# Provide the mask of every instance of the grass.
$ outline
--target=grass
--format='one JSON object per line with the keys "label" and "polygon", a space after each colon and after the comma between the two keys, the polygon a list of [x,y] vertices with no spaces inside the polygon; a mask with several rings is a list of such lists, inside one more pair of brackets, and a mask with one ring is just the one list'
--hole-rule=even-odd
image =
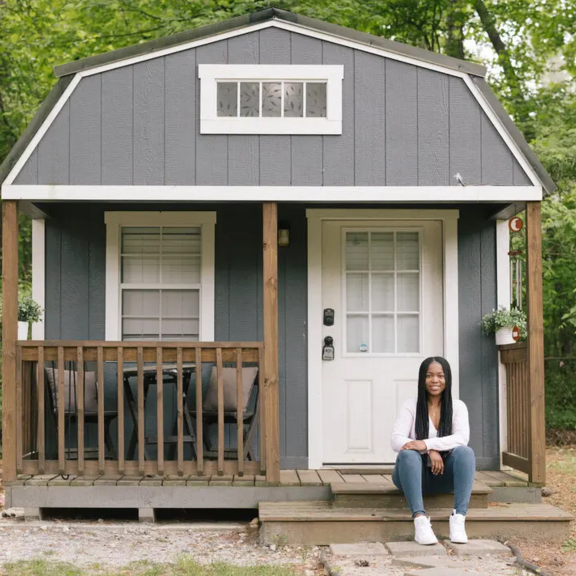
{"label": "grass", "polygon": [[52,562],[48,560],[33,560],[5,564],[1,573],[4,576],[90,576],[94,575],[109,576],[296,576],[296,571],[288,567],[272,566],[257,566],[241,567],[220,563],[201,565],[185,557],[181,557],[176,564],[153,564],[147,561],[132,563],[124,567],[110,570],[95,566],[80,568],[68,563]]}

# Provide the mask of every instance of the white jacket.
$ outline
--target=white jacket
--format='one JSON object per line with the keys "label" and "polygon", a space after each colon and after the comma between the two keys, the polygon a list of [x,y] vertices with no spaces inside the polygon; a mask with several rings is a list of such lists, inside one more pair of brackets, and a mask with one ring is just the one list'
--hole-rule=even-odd
{"label": "white jacket", "polygon": [[[468,411],[466,405],[460,400],[453,399],[453,420],[452,435],[441,437],[437,437],[437,431],[431,419],[429,419],[429,438],[424,440],[427,447],[426,451],[421,451],[424,453],[428,450],[446,451],[461,445],[467,445],[469,441],[470,430],[469,425]],[[413,398],[405,402],[402,407],[395,423],[391,438],[391,446],[394,451],[399,452],[404,445],[408,442],[416,439],[415,428],[417,400]]]}

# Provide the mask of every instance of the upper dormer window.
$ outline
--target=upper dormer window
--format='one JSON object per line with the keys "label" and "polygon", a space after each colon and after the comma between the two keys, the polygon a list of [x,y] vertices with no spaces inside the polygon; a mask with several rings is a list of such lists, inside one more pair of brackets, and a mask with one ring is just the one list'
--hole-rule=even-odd
{"label": "upper dormer window", "polygon": [[342,91],[343,65],[199,65],[199,76],[201,80],[201,133],[211,134],[342,134]]}

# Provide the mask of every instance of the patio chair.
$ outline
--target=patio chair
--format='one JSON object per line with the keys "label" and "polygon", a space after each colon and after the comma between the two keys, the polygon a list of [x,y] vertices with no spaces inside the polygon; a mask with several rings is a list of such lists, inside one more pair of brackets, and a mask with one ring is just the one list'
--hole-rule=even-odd
{"label": "patio chair", "polygon": [[[70,431],[70,425],[78,422],[77,403],[77,372],[73,370],[64,370],[64,390],[65,438]],[[84,371],[84,420],[86,424],[98,424],[98,385],[95,372]],[[45,387],[47,402],[53,426],[57,431],[58,413],[58,368],[45,368],[45,372],[47,385]],[[104,426],[105,448],[106,457],[116,461],[117,456],[110,432],[111,422],[118,416],[118,412],[114,410],[105,410],[104,415]],[[85,457],[98,457],[98,447],[85,447]],[[65,451],[68,458],[74,453],[77,458],[78,449],[67,447]]]}
{"label": "patio chair", "polygon": [[[258,367],[243,367],[242,372],[242,380],[244,408],[243,413],[244,434],[243,441],[243,455],[248,460],[255,460],[252,444],[258,419],[259,403]],[[208,426],[218,422],[218,394],[217,371],[215,365],[211,370],[209,382],[203,404],[202,417],[204,433],[204,458],[218,458],[217,440],[213,443],[208,432]],[[223,367],[224,419],[224,424],[237,424],[237,406],[236,367]],[[236,446],[225,446],[224,457],[228,459],[233,459],[237,457],[238,451]],[[196,418],[195,404],[187,409],[192,417]]]}

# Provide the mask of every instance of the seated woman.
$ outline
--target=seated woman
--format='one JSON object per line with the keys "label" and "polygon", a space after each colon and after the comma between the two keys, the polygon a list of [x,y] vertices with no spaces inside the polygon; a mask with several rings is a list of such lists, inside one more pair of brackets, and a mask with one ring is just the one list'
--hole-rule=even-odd
{"label": "seated woman", "polygon": [[416,543],[427,545],[435,544],[437,540],[424,509],[423,495],[454,492],[454,509],[450,517],[450,541],[458,543],[466,543],[465,518],[468,508],[475,472],[475,456],[473,450],[467,446],[469,439],[469,424],[467,407],[461,400],[453,400],[451,391],[452,377],[449,363],[442,357],[431,357],[423,361],[419,369],[418,386],[418,398],[409,400],[404,403],[394,427],[391,439],[391,446],[398,454],[392,478],[396,487],[403,491],[408,501],[414,519]]}

